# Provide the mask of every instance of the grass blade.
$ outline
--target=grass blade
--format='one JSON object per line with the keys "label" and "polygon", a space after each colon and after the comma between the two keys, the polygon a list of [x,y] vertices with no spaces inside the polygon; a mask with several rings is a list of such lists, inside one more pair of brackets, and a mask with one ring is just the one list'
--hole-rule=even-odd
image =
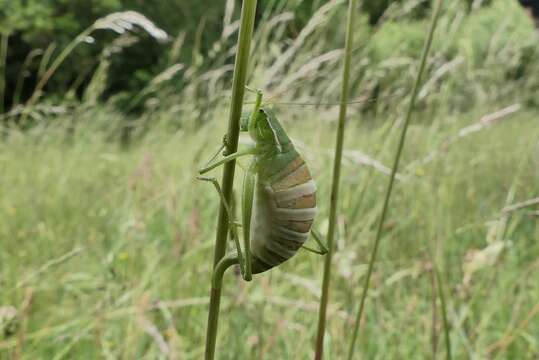
{"label": "grass blade", "polygon": [[0,114],[4,113],[5,109],[5,101],[6,79],[6,64],[8,45],[9,39],[9,35],[7,32],[3,32],[0,36]]}
{"label": "grass blade", "polygon": [[322,359],[323,355],[323,346],[326,323],[326,315],[329,296],[329,287],[331,275],[331,268],[332,256],[334,248],[334,236],[337,219],[337,210],[343,148],[345,124],[349,94],[349,83],[353,44],[353,33],[357,4],[357,0],[350,0],[349,3],[346,36],[343,70],[339,117],[334,160],[334,164],[332,186],[330,201],[330,206],[329,225],[327,238],[328,244],[328,252],[325,257],[321,300],[319,309],[315,359]]}
{"label": "grass blade", "polygon": [[[251,45],[251,41],[254,25],[257,0],[245,0],[242,7],[240,31],[238,41],[238,49],[236,55],[233,82],[232,97],[227,134],[226,153],[231,154],[237,151],[238,145],[241,113],[245,89],[247,72]],[[212,286],[211,292],[206,341],[205,359],[210,360],[214,359],[220,306],[221,288],[216,288]],[[214,272],[225,255],[229,221],[226,209],[223,203],[221,202],[218,221],[214,254]],[[227,202],[231,203],[236,161],[230,161],[224,165],[222,180],[222,191]]]}
{"label": "grass blade", "polygon": [[440,299],[442,314],[445,341],[446,349],[446,359],[452,359],[451,350],[450,329],[449,322],[447,316],[447,307],[445,298],[445,294],[443,288],[443,284],[440,272],[436,264],[434,264],[434,268],[436,279],[438,294]]}
{"label": "grass blade", "polygon": [[388,212],[390,199],[399,165],[401,156],[405,141],[408,128],[415,105],[427,59],[431,46],[434,32],[436,27],[443,0],[438,0],[437,4],[432,16],[429,32],[422,52],[419,69],[415,81],[409,106],[407,111],[393,165],[378,226],[374,245],[371,256],[361,298],[358,312],[354,327],[352,339],[349,351],[348,359],[351,360],[354,353],[356,340],[358,335],[360,322],[364,311],[365,301],[367,296],[374,264],[376,258],[385,221]]}

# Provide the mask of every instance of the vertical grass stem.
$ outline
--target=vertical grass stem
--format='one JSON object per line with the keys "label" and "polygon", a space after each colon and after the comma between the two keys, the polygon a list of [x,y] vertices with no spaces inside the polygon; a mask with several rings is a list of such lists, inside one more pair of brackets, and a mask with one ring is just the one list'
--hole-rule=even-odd
{"label": "vertical grass stem", "polygon": [[353,33],[357,4],[357,0],[350,0],[349,4],[346,34],[341,94],[339,116],[336,144],[335,149],[333,175],[330,202],[329,224],[327,237],[328,247],[328,252],[325,257],[322,286],[318,320],[318,326],[315,353],[315,359],[322,359],[323,355],[323,349],[326,324],[326,315],[329,296],[329,288],[331,273],[331,265],[334,246],[335,229],[337,220],[337,212],[343,147],[345,124],[349,94],[349,83],[353,44]]}
{"label": "vertical grass stem", "polygon": [[6,63],[8,47],[9,36],[9,32],[3,32],[0,36],[0,114],[3,114],[5,110],[5,99],[6,77]]}
{"label": "vertical grass stem", "polygon": [[[241,20],[235,64],[234,70],[232,96],[225,150],[226,154],[231,154],[237,151],[240,126],[240,120],[245,89],[247,72],[250,53],[252,33],[253,33],[257,0],[244,0],[241,13]],[[219,314],[221,293],[221,289],[212,286],[210,298],[206,343],[205,360],[214,360]],[[217,266],[225,255],[229,222],[225,206],[221,204],[219,213],[214,254],[214,272],[217,268]],[[224,165],[222,180],[222,188],[225,199],[230,203],[232,197],[232,193],[235,170],[235,161],[230,161]]]}
{"label": "vertical grass stem", "polygon": [[379,221],[374,245],[371,256],[360,302],[358,313],[355,321],[352,339],[349,351],[348,359],[351,360],[353,357],[356,340],[358,335],[360,322],[364,311],[365,301],[367,296],[374,264],[376,258],[385,221],[388,212],[390,199],[397,171],[399,166],[401,155],[404,145],[408,128],[417,97],[426,63],[431,46],[433,37],[443,0],[438,0],[434,11],[431,20],[428,36],[423,48],[418,72],[416,76],[408,109],[406,114],[393,165],[385,197],[381,215]]}
{"label": "vertical grass stem", "polygon": [[438,292],[438,296],[440,300],[441,304],[440,303],[441,308],[442,316],[444,331],[444,336],[446,351],[446,359],[451,360],[452,358],[451,350],[450,327],[448,318],[447,313],[447,306],[445,298],[445,292],[444,294],[443,284],[440,272],[436,264],[434,264],[434,269],[436,277],[436,283]]}

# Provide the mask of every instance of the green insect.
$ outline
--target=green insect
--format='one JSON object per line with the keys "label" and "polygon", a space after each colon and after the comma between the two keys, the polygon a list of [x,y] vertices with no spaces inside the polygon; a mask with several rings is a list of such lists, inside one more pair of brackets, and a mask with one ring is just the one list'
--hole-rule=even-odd
{"label": "green insect", "polygon": [[[261,273],[279,265],[293,256],[301,248],[322,255],[327,254],[327,248],[312,227],[317,212],[316,199],[316,187],[309,170],[302,157],[271,110],[262,106],[262,93],[256,90],[257,98],[253,112],[242,120],[241,131],[248,131],[255,144],[244,150],[225,156],[218,161],[213,162],[225,145],[211,158],[206,166],[198,171],[201,175],[229,161],[249,155],[253,158],[245,173],[243,185],[242,204],[242,224],[244,243],[244,255],[242,252],[231,208],[226,202],[216,179],[212,178],[198,177],[202,180],[211,181],[216,187],[227,210],[231,228],[231,235],[235,241],[242,274],[245,280],[251,280],[251,275]],[[303,246],[311,233],[318,244],[319,250]]]}

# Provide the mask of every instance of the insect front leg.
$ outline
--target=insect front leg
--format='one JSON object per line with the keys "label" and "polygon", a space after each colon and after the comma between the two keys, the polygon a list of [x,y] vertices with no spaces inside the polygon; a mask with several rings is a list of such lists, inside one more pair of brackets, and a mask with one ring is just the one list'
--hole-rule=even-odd
{"label": "insect front leg", "polygon": [[313,249],[304,245],[303,244],[302,248],[310,252],[312,252],[319,255],[326,255],[328,252],[328,248],[327,246],[322,239],[322,237],[320,233],[313,228],[312,230],[311,228],[311,234],[313,238],[317,244],[319,248],[319,250]]}
{"label": "insect front leg", "polygon": [[227,138],[226,134],[223,138],[222,144],[220,146],[213,154],[210,158],[205,164],[204,167],[206,167],[212,163],[223,151],[225,148],[227,144]]}
{"label": "insect front leg", "polygon": [[[255,152],[255,148],[251,147],[226,156],[224,157],[220,160],[213,163],[209,163],[204,166],[203,168],[199,169],[199,174],[201,175],[206,173],[217,167],[222,165],[228,162],[236,159],[243,156],[249,155],[253,155]],[[216,156],[215,156],[209,161],[211,162]]]}
{"label": "insect front leg", "polygon": [[[215,168],[228,162],[236,159],[242,156],[249,155],[253,155],[256,151],[256,146],[251,147],[245,150],[239,151],[232,154],[228,154],[218,161],[214,163],[211,163],[227,145],[227,140],[225,135],[223,143],[217,151],[204,166],[204,167],[199,170],[199,174],[201,175]],[[256,93],[256,97],[254,109],[251,114],[247,120],[245,124],[241,123],[241,131],[248,131],[252,132],[256,127],[256,121],[258,117],[258,113],[261,107],[262,103],[262,92],[259,90],[254,90],[248,87],[247,88],[248,90]]]}

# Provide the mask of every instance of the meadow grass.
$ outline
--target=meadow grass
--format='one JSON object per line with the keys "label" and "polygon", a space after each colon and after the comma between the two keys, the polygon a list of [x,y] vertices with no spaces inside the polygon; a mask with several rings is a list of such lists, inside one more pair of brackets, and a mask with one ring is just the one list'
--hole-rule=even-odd
{"label": "meadow grass", "polygon": [[[199,163],[211,153],[208,144],[218,141],[225,129],[218,117],[199,130],[181,131],[171,135],[157,126],[141,141],[125,151],[95,130],[96,124],[109,121],[111,114],[104,110],[82,115],[80,129],[67,139],[64,118],[44,129],[36,129],[26,134],[13,134],[0,146],[1,200],[0,236],[2,240],[0,304],[19,307],[32,289],[24,338],[13,336],[0,340],[2,358],[10,358],[23,340],[24,358],[155,358],[168,350],[178,358],[200,358],[203,354],[214,228],[218,207],[214,192],[194,179]],[[432,353],[432,335],[443,336],[440,316],[433,325],[432,250],[444,284],[455,357],[532,356],[538,352],[538,321],[526,319],[539,299],[539,287],[536,282],[539,227],[530,209],[515,212],[505,223],[501,208],[536,196],[539,191],[537,165],[537,114],[524,109],[509,119],[453,144],[428,165],[417,167],[398,184],[374,271],[360,347],[368,358],[427,357]],[[304,252],[251,283],[244,283],[238,274],[225,277],[220,335],[219,352],[221,359],[268,358],[312,359],[322,264],[321,258]],[[346,157],[347,149],[361,150],[388,165],[398,132],[362,124],[352,119],[343,163],[342,208],[339,221],[328,317],[327,358],[343,358],[349,343],[361,281],[365,272],[387,176]],[[310,122],[282,118],[293,137],[297,138],[318,183],[320,200],[329,198],[332,125],[309,109],[303,109]],[[417,121],[410,127],[409,148],[404,153],[402,169],[495,108],[486,106],[462,116],[436,113],[436,122]],[[327,208],[322,207],[317,226],[327,227]]]}
{"label": "meadow grass", "polygon": [[326,329],[327,311],[331,278],[332,260],[334,248],[334,243],[338,213],[340,180],[342,164],[342,159],[344,144],[344,138],[350,89],[349,81],[350,79],[350,71],[352,60],[352,53],[354,46],[354,31],[357,9],[357,0],[350,0],[348,6],[345,41],[342,64],[342,79],[340,96],[339,113],[336,135],[330,198],[327,237],[327,254],[325,254],[323,276],[322,280],[318,321],[318,325],[315,349],[315,360],[319,360],[323,358],[324,352],[324,341]]}
{"label": "meadow grass", "polygon": [[[387,214],[390,208],[390,201],[405,143],[408,130],[415,108],[417,99],[422,83],[427,60],[428,60],[433,38],[443,4],[443,0],[439,0],[435,4],[430,25],[427,33],[427,37],[423,46],[420,62],[411,92],[409,104],[403,121],[401,133],[398,144],[395,151],[395,155],[381,212],[380,217],[378,221],[377,230],[365,279],[356,321],[354,327],[348,358],[350,360],[354,358],[355,346],[359,332],[360,323],[363,317],[365,302],[367,297],[371,279],[381,239],[384,231]],[[451,360],[450,338],[447,321],[444,321],[444,332],[446,340],[446,356],[448,360]],[[445,302],[441,296],[444,320],[446,312]],[[436,309],[436,301],[432,300],[434,305],[433,310]],[[436,278],[440,279],[439,274]]]}
{"label": "meadow grass", "polygon": [[[14,306],[19,312],[17,331],[0,335],[0,359],[153,358],[199,359],[203,357],[218,199],[210,185],[196,181],[197,171],[225,134],[233,29],[214,44],[208,61],[212,64],[174,64],[175,73],[135,99],[145,111],[126,115],[117,110],[114,99],[102,105],[96,101],[102,94],[102,86],[90,86],[82,101],[46,99],[28,112],[28,127],[20,132],[12,122],[0,145],[0,306]],[[426,84],[419,93],[417,116],[412,120],[367,299],[359,344],[362,359],[443,357],[443,320],[437,293],[444,290],[454,358],[534,358],[539,352],[539,308],[537,211],[533,206],[509,213],[501,210],[539,194],[537,104],[535,98],[539,68],[532,30],[515,2],[495,1],[493,7],[466,15],[460,2],[451,2],[444,11],[427,65]],[[345,358],[363,282],[390,171],[426,25],[424,21],[398,21],[405,16],[396,6],[379,28],[368,30],[363,16],[358,22],[350,81],[353,90],[347,126],[340,191],[341,212],[337,219],[326,340],[326,359]],[[343,37],[334,25],[345,16],[342,0],[326,2],[292,40],[285,37],[292,13],[266,14],[254,36],[249,85],[262,87],[308,163],[317,182],[320,211],[316,226],[327,233],[332,159],[338,108],[340,41]],[[303,251],[279,267],[246,284],[236,270],[225,277],[218,345],[219,359],[313,359],[323,259]],[[467,127],[509,106],[513,111],[489,127]],[[118,142],[124,123],[132,126],[130,147],[122,147]],[[98,85],[106,79],[106,68],[92,81]],[[182,76],[183,88],[173,87],[174,76]],[[17,119],[17,107],[2,120]],[[356,102],[378,96],[377,102]]]}

